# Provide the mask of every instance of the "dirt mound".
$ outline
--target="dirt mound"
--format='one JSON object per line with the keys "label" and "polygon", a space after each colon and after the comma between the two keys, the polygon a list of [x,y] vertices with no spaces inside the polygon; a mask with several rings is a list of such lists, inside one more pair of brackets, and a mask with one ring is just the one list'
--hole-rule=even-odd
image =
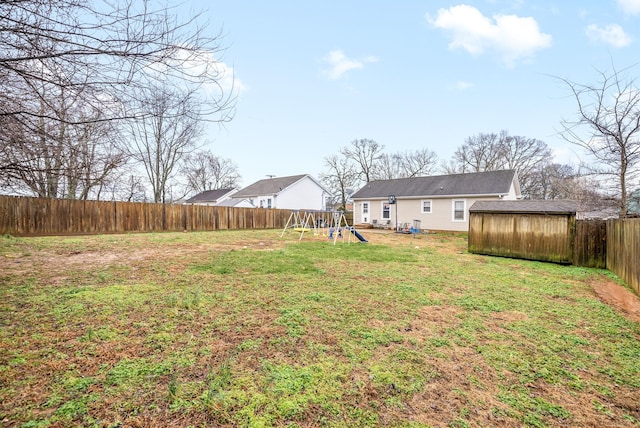
{"label": "dirt mound", "polygon": [[615,309],[620,312],[626,317],[636,322],[640,322],[640,297],[627,288],[610,280],[602,279],[603,280],[592,281],[590,285],[598,298],[603,302],[611,306]]}

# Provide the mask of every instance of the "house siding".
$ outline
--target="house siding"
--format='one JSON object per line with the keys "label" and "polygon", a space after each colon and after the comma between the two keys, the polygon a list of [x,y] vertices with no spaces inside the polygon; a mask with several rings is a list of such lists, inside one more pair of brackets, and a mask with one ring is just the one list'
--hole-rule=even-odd
{"label": "house siding", "polygon": [[[500,200],[496,196],[486,197],[462,197],[440,198],[424,197],[413,199],[399,199],[396,204],[391,205],[390,216],[391,226],[396,227],[396,209],[398,227],[405,223],[412,225],[414,220],[420,220],[420,228],[424,230],[437,230],[463,232],[469,231],[469,208],[478,200]],[[389,200],[385,199],[373,199],[366,201],[356,201],[354,208],[354,224],[371,223],[375,220],[378,224],[384,224],[387,220],[382,218],[382,204]],[[453,221],[453,200],[465,200],[465,221]],[[369,221],[364,222],[362,216],[362,202],[370,202]],[[432,213],[422,213],[422,200],[432,200]],[[511,198],[515,199],[515,194]]]}
{"label": "house siding", "polygon": [[308,176],[293,184],[279,193],[275,198],[275,208],[284,209],[296,209],[323,210],[325,207],[325,198],[329,195]]}
{"label": "house siding", "polygon": [[[471,173],[372,181],[366,184],[353,195],[354,205],[354,224],[386,224],[386,219],[382,219],[382,205],[392,195],[396,197],[396,204],[391,206],[389,219],[392,226],[406,224],[413,226],[415,220],[420,220],[420,229],[465,232],[469,230],[469,209],[476,201],[489,200],[515,200],[520,198],[520,190],[516,172],[511,170]],[[463,201],[464,219],[454,218],[455,201]],[[362,215],[362,204],[369,201],[371,209],[367,218]],[[426,200],[431,202],[431,213],[422,213],[422,203]]]}

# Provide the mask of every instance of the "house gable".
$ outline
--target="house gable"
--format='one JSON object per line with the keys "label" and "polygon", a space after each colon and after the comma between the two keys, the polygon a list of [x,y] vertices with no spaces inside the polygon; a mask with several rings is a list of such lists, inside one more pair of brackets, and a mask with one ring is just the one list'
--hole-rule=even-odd
{"label": "house gable", "polygon": [[260,180],[238,191],[234,196],[236,198],[243,198],[251,200],[258,207],[270,208],[293,209],[307,209],[320,210],[324,209],[326,196],[330,196],[330,192],[325,188],[316,180],[308,174],[299,175],[284,177],[277,177]]}
{"label": "house gable", "polygon": [[306,176],[307,175],[301,175],[284,177],[277,177],[260,180],[238,191],[234,196],[240,198],[254,198],[259,196],[274,195],[280,192]]}

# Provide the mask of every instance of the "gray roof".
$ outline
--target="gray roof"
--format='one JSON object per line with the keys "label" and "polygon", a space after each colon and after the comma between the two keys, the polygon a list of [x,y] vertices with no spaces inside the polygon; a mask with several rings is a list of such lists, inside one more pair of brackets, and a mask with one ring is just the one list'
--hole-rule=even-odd
{"label": "gray roof", "polygon": [[507,195],[516,176],[515,170],[503,170],[499,171],[420,177],[373,181],[368,183],[362,188],[352,195],[352,199],[387,198],[390,194],[399,197],[438,197],[472,195]]}
{"label": "gray roof", "polygon": [[567,200],[519,200],[513,201],[495,200],[477,201],[470,207],[469,212],[516,213],[564,214],[574,214],[578,211],[579,205],[577,201]]}
{"label": "gray roof", "polygon": [[275,194],[290,186],[296,182],[307,176],[307,174],[300,175],[283,177],[278,177],[260,180],[238,191],[234,196],[234,198],[249,198],[258,196]]}
{"label": "gray roof", "polygon": [[215,202],[222,197],[235,189],[231,188],[228,188],[226,189],[218,189],[205,191],[198,194],[186,200],[185,203],[211,202]]}
{"label": "gray roof", "polygon": [[253,205],[245,198],[238,198],[232,197],[227,199],[226,199],[216,204],[216,206],[235,207],[242,203],[246,201],[248,204]]}

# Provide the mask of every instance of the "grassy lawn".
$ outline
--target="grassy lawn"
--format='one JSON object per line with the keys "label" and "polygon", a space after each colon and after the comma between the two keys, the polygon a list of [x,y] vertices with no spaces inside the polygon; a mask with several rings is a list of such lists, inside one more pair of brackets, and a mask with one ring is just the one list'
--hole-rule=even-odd
{"label": "grassy lawn", "polygon": [[604,271],[467,254],[465,237],[444,235],[401,235],[363,232],[369,244],[331,242],[324,237],[307,236],[298,243],[296,232],[264,231],[111,235],[80,237],[0,238],[0,426],[23,427],[311,426],[481,427],[550,426],[636,427],[640,425],[640,323],[630,320],[596,298],[590,284],[616,280]]}

